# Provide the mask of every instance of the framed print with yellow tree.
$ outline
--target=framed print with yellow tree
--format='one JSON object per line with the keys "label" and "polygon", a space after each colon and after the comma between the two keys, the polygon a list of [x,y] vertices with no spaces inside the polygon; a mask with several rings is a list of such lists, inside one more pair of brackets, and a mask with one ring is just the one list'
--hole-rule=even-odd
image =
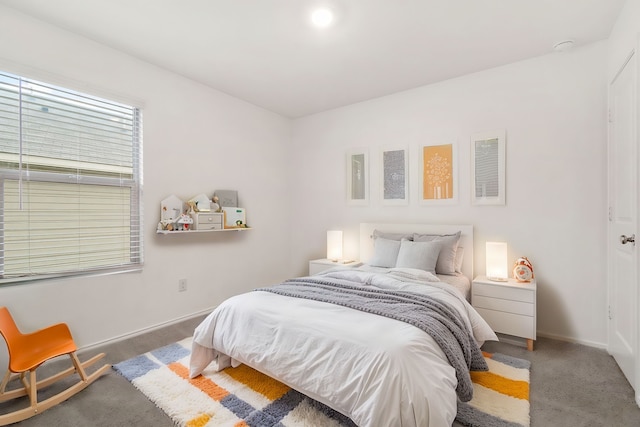
{"label": "framed print with yellow tree", "polygon": [[457,202],[458,185],[457,174],[457,152],[455,144],[446,144],[442,145],[422,146],[421,179],[421,204],[452,204]]}

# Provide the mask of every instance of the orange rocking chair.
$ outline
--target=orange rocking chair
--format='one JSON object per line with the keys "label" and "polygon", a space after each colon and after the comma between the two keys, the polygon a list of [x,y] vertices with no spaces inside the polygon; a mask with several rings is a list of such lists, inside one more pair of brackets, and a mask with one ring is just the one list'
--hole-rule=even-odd
{"label": "orange rocking chair", "polygon": [[[106,364],[88,376],[84,369],[104,357],[104,353],[99,354],[81,364],[76,354],[77,349],[67,325],[63,323],[58,324],[27,334],[22,334],[17,327],[11,315],[6,307],[0,307],[0,331],[7,344],[9,355],[9,367],[0,385],[0,402],[28,395],[30,400],[30,406],[0,416],[0,426],[18,422],[31,417],[62,402],[85,388],[107,371],[111,366]],[[46,361],[61,355],[69,355],[74,366],[45,379],[36,381],[36,369]],[[41,402],[36,399],[38,390],[74,373],[79,373],[80,381],[51,397]],[[6,391],[7,384],[18,377],[22,383],[23,387]]]}

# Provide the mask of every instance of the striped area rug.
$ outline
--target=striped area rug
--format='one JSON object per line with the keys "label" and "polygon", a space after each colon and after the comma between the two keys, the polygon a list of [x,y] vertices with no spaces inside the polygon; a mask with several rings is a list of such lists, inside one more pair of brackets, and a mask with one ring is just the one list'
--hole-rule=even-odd
{"label": "striped area rug", "polygon": [[[304,426],[323,427],[356,426],[347,417],[269,377],[244,365],[219,372],[205,371],[203,375],[189,380],[188,369],[191,345],[191,337],[181,341],[144,354],[114,365],[114,369],[127,379],[170,417],[178,426],[193,427],[231,426],[236,427],[299,427]],[[468,404],[459,404],[457,421],[468,426],[528,426],[528,368],[521,367],[524,361],[497,354],[485,354],[491,370],[487,373],[473,374],[474,388],[474,399]],[[526,394],[525,389],[521,383],[526,383]]]}
{"label": "striped area rug", "polygon": [[488,372],[471,372],[474,389],[473,399],[467,403],[458,402],[458,407],[456,421],[466,426],[479,427],[528,427],[530,423],[529,389],[530,381],[530,361],[513,357],[499,353],[483,353],[489,367]]}

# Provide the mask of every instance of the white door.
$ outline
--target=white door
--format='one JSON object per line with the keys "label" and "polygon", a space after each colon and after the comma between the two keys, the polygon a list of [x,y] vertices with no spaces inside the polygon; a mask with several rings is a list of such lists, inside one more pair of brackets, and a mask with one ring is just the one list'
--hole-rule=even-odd
{"label": "white door", "polygon": [[609,94],[609,192],[610,198],[609,257],[609,351],[613,356],[638,395],[640,387],[637,383],[638,327],[638,246],[633,237],[640,239],[637,228],[638,199],[637,194],[638,185],[637,176],[638,164],[636,128],[636,55],[633,53],[611,84]]}

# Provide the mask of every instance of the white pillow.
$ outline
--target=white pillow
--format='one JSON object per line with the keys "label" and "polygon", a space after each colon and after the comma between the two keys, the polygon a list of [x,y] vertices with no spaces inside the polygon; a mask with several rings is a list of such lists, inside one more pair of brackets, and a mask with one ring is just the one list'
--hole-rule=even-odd
{"label": "white pillow", "polygon": [[372,258],[369,262],[371,266],[391,268],[396,266],[396,262],[400,248],[401,241],[397,240],[391,240],[378,237],[375,241],[374,246],[374,254]]}
{"label": "white pillow", "polygon": [[423,242],[432,241],[441,243],[441,251],[437,262],[436,271],[437,274],[455,274],[455,264],[456,252],[460,238],[462,232],[458,231],[457,233],[448,235],[414,234],[414,242]]}
{"label": "white pillow", "polygon": [[373,239],[383,238],[386,239],[391,240],[395,240],[399,241],[403,239],[412,240],[413,240],[413,233],[393,233],[383,232],[376,229],[376,230],[373,231]]}
{"label": "white pillow", "polygon": [[456,251],[455,262],[455,271],[456,273],[460,273],[462,272],[462,268],[464,251],[464,247],[460,246],[458,246]]}
{"label": "white pillow", "polygon": [[413,268],[423,270],[435,274],[436,270],[436,266],[441,245],[440,242],[416,242],[405,240],[401,240],[400,246],[395,267],[402,268]]}

